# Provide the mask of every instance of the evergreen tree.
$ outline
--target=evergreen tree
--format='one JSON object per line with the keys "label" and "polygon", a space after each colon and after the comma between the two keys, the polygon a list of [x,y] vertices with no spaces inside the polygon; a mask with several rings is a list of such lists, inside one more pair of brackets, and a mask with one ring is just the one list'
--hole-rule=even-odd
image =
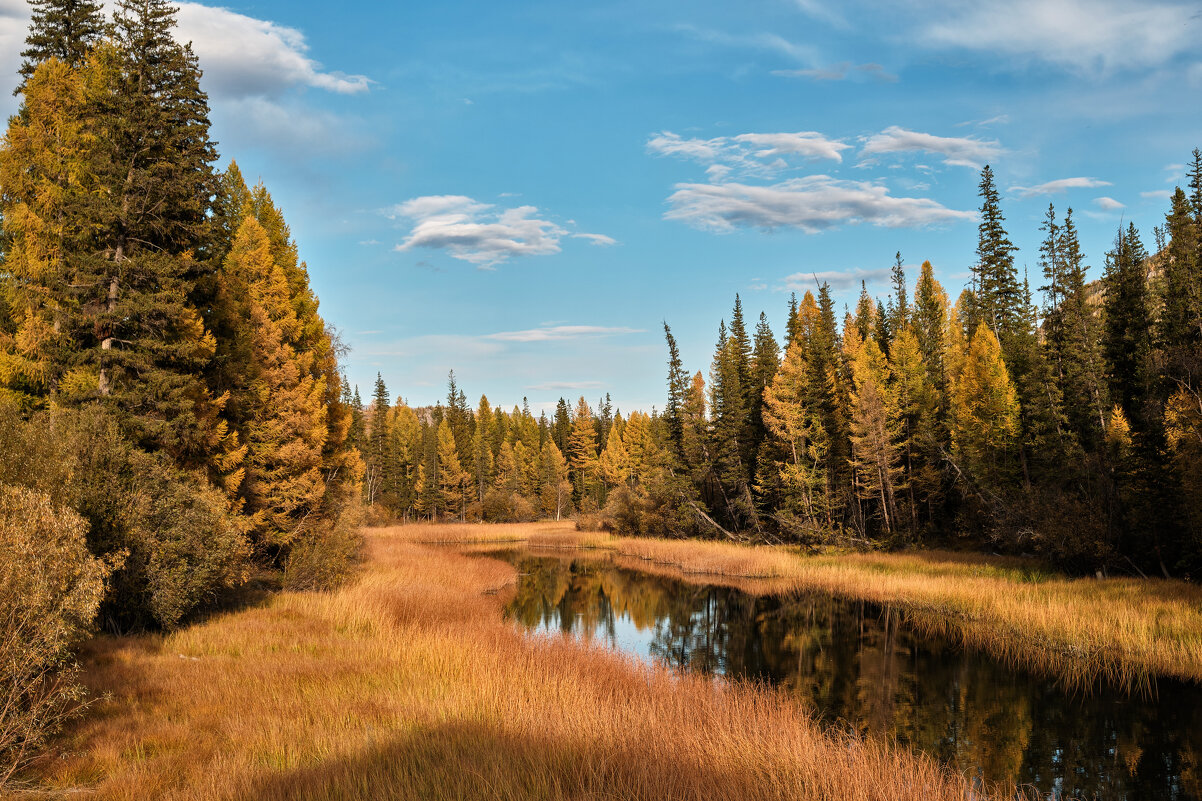
{"label": "evergreen tree", "polygon": [[667,387],[668,385],[668,397],[664,415],[667,424],[670,443],[675,453],[679,455],[682,444],[683,430],[683,414],[682,409],[689,382],[687,374],[683,368],[677,344],[668,324],[664,321],[664,330],[669,352]]}
{"label": "evergreen tree", "polygon": [[311,376],[303,359],[287,343],[287,332],[296,325],[282,271],[273,262],[264,230],[253,218],[246,219],[223,266],[230,293],[244,297],[247,328],[240,336],[251,343],[249,363],[245,365],[243,381],[232,389],[238,399],[238,426],[247,450],[244,494],[246,509],[261,543],[273,546],[289,545],[298,534],[297,527],[319,509],[325,488],[321,471],[321,456],[327,432],[323,385]]}
{"label": "evergreen tree", "polygon": [[1105,281],[1103,344],[1106,360],[1110,367],[1110,388],[1112,398],[1122,409],[1138,438],[1148,436],[1152,431],[1156,415],[1153,406],[1154,393],[1153,352],[1151,303],[1147,278],[1146,253],[1132,222],[1125,232],[1120,229],[1112,251],[1108,253]]}
{"label": "evergreen tree", "polygon": [[903,260],[899,250],[895,257],[895,262],[891,269],[893,293],[891,311],[888,323],[888,328],[895,336],[901,333],[910,323],[911,310],[908,298],[907,287]]}
{"label": "evergreen tree", "polygon": [[572,419],[567,452],[573,486],[573,498],[577,505],[591,506],[597,509],[601,504],[601,480],[596,433],[593,422],[593,416],[586,400],[581,396],[576,406]]}
{"label": "evergreen tree", "polygon": [[956,355],[951,387],[951,404],[950,415],[953,452],[967,475],[988,487],[996,487],[1005,478],[1009,468],[1008,454],[1013,452],[1019,432],[1019,406],[1017,393],[1010,378],[997,337],[985,323],[980,323],[968,343],[957,343],[956,349],[965,348]]}
{"label": "evergreen tree", "polygon": [[483,502],[485,490],[492,484],[493,462],[491,427],[493,420],[493,414],[487,396],[481,395],[476,415],[476,428],[472,438],[473,471],[476,488],[476,500]]}
{"label": "evergreen tree", "polygon": [[568,442],[572,428],[571,416],[566,400],[562,397],[558,400],[552,430],[552,438],[561,453],[568,453]]}
{"label": "evergreen tree", "polygon": [[922,266],[920,276],[916,286],[913,314],[913,329],[930,382],[941,395],[946,389],[946,377],[944,359],[949,303],[947,295],[940,283],[934,278],[933,269],[929,261],[925,261]]}
{"label": "evergreen tree", "polygon": [[388,425],[388,413],[391,405],[388,391],[380,373],[376,374],[366,446],[366,451],[364,455],[367,472],[365,490],[368,504],[374,504],[381,490],[388,482],[387,472],[390,460],[390,446],[392,438]]}
{"label": "evergreen tree", "polygon": [[1003,343],[1020,327],[1025,316],[1021,287],[1018,281],[1013,254],[1017,249],[1009,239],[1004,226],[1005,219],[1000,207],[1000,200],[991,167],[987,164],[982,171],[979,186],[979,195],[982,201],[978,231],[977,264],[972,268],[974,304],[969,313],[968,322],[974,329],[976,323],[985,323]]}
{"label": "evergreen tree", "polygon": [[20,95],[39,64],[53,58],[70,67],[78,67],[82,65],[92,47],[101,40],[107,30],[102,4],[93,0],[29,0],[31,20],[26,42],[26,48],[21,54],[23,60],[19,70],[22,80],[15,92]]}

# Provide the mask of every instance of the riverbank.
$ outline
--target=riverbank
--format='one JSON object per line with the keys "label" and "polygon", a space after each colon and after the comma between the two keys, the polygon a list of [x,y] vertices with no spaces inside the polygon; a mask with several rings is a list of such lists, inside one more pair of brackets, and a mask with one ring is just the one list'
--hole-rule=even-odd
{"label": "riverbank", "polygon": [[687,580],[724,584],[758,594],[817,591],[899,607],[919,626],[954,637],[975,648],[1074,685],[1102,678],[1121,684],[1140,685],[1160,675],[1202,682],[1202,587],[1181,581],[1126,578],[1071,578],[1044,571],[1022,560],[934,551],[927,552],[809,555],[782,546],[748,546],[721,542],[619,538],[602,533],[576,532],[570,523],[496,525],[409,525],[383,529],[391,535],[413,542],[457,543],[485,548],[520,542],[534,548],[598,549],[635,562],[641,570],[662,570]]}
{"label": "riverbank", "polygon": [[831,738],[796,704],[774,691],[647,667],[604,649],[589,649],[566,639],[525,637],[500,614],[517,578],[511,565],[415,544],[412,532],[368,531],[366,564],[356,582],[333,593],[282,593],[170,635],[96,639],[82,654],[85,684],[100,699],[37,766],[35,799],[84,791],[93,799],[475,799],[621,798],[626,799],[962,799],[982,797],[931,760],[873,743]]}

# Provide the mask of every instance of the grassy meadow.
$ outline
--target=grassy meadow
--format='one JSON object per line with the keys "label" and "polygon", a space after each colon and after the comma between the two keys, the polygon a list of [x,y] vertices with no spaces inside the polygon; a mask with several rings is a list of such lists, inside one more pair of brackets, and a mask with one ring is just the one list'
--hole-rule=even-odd
{"label": "grassy meadow", "polygon": [[961,639],[965,644],[1073,684],[1087,682],[1101,676],[1120,683],[1140,684],[1157,675],[1202,681],[1202,586],[1174,580],[1122,578],[1070,578],[1042,571],[1024,560],[937,551],[905,553],[852,553],[805,555],[787,547],[738,545],[731,543],[609,537],[605,533],[576,532],[570,523],[498,525],[412,525],[387,528],[388,535],[414,542],[464,543],[482,547],[521,541],[533,548],[583,548],[608,550],[638,569],[666,572],[684,579],[731,585],[756,594],[814,590],[903,608],[915,624]]}
{"label": "grassy meadow", "polygon": [[[517,580],[511,565],[416,543],[433,532],[467,540],[468,529],[377,529],[368,532],[365,564],[357,580],[335,592],[282,592],[166,636],[99,637],[82,652],[85,684],[99,699],[35,766],[21,798],[58,798],[83,792],[88,799],[534,799],[572,798],[639,799],[980,799],[982,793],[925,757],[823,732],[804,710],[773,690],[650,668],[615,653],[561,638],[530,638],[502,619],[501,610]],[[786,557],[780,553],[694,547],[715,568],[768,571]],[[523,533],[557,543],[593,544],[595,537],[551,527],[472,527],[494,542]]]}

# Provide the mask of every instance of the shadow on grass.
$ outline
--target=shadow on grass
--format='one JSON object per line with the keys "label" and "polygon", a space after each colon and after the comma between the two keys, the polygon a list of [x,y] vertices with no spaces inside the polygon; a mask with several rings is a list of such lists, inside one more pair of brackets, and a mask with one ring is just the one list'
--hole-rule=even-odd
{"label": "shadow on grass", "polygon": [[[686,759],[655,759],[653,744],[632,742],[618,748],[596,747],[585,741],[562,742],[535,735],[519,735],[479,724],[449,723],[417,730],[406,739],[387,743],[354,757],[282,772],[261,778],[226,797],[226,801],[339,801],[357,799],[393,801],[413,799],[593,799],[696,799],[787,798],[793,795],[775,787],[750,765],[746,771],[724,771]],[[813,798],[827,798],[825,793],[814,793]]]}

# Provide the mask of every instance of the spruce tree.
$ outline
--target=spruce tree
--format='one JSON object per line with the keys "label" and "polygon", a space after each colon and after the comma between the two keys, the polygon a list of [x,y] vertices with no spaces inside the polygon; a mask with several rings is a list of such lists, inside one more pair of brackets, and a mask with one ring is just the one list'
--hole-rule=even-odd
{"label": "spruce tree", "polygon": [[970,313],[969,323],[984,322],[1003,343],[1021,326],[1023,317],[1022,289],[1018,281],[1013,254],[1017,249],[1009,239],[1004,226],[1005,219],[1000,206],[1000,200],[991,167],[987,164],[982,170],[978,193],[982,200],[978,230],[977,262],[972,269],[973,277],[974,307]]}
{"label": "spruce tree", "polygon": [[83,63],[92,47],[102,39],[107,30],[102,4],[93,0],[29,0],[31,20],[19,73],[22,79],[14,94],[20,94],[39,64],[54,58],[70,67],[78,67]]}
{"label": "spruce tree", "polygon": [[683,367],[676,341],[666,321],[663,325],[669,352],[667,385],[668,393],[665,415],[670,443],[674,453],[679,457],[683,440],[683,407],[685,396],[688,390],[689,378]]}
{"label": "spruce tree", "polygon": [[1153,406],[1155,388],[1152,362],[1153,352],[1151,302],[1147,277],[1147,255],[1132,222],[1126,231],[1119,230],[1112,250],[1107,255],[1107,265],[1104,281],[1105,292],[1103,344],[1106,360],[1110,367],[1110,389],[1112,398],[1122,409],[1136,434],[1146,438],[1152,431],[1156,415]]}

